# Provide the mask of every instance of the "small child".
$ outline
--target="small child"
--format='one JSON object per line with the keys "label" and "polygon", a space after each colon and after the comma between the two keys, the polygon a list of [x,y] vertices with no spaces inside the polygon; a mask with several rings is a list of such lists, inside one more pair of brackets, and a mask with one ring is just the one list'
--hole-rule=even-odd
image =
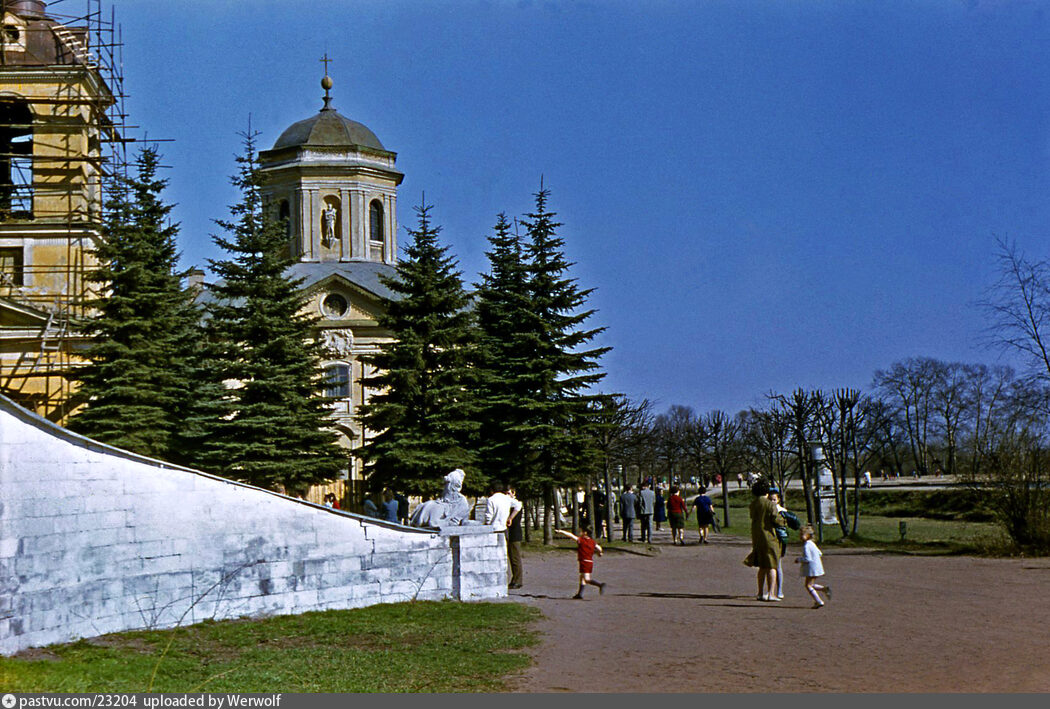
{"label": "small child", "polygon": [[601,583],[592,579],[591,574],[593,570],[593,555],[595,550],[600,557],[603,553],[602,547],[590,536],[591,531],[589,525],[582,525],[580,537],[564,530],[554,529],[557,533],[577,541],[577,552],[579,572],[579,589],[573,599],[582,599],[584,587],[588,584],[598,586],[600,596],[604,593],[605,583]]}
{"label": "small child", "polygon": [[806,589],[815,600],[813,609],[823,608],[824,604],[817,591],[823,591],[830,601],[831,595],[831,586],[815,584],[816,578],[825,575],[821,559],[822,553],[813,540],[814,531],[812,526],[808,524],[801,527],[800,534],[801,539],[804,544],[802,556],[794,560],[801,565],[801,574],[804,578],[804,585]]}

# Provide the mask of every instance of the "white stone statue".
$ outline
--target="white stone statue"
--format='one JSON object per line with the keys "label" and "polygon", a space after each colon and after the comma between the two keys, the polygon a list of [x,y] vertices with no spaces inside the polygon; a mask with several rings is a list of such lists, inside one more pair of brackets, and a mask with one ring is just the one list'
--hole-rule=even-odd
{"label": "white stone statue", "polygon": [[424,502],[414,512],[409,523],[412,526],[438,529],[447,526],[456,526],[472,523],[469,519],[470,508],[467,498],[460,492],[465,475],[463,469],[455,469],[444,477],[445,486],[441,498]]}
{"label": "white stone statue", "polygon": [[322,237],[325,246],[331,247],[336,242],[336,227],[337,211],[333,206],[329,206],[322,211],[323,232]]}

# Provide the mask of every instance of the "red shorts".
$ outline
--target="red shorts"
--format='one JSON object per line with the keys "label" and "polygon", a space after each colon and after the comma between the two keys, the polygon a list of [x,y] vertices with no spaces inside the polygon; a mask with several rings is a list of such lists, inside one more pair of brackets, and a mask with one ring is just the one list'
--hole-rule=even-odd
{"label": "red shorts", "polygon": [[579,560],[578,564],[580,573],[586,573],[588,574],[593,572],[593,567],[594,563],[592,558],[592,560]]}

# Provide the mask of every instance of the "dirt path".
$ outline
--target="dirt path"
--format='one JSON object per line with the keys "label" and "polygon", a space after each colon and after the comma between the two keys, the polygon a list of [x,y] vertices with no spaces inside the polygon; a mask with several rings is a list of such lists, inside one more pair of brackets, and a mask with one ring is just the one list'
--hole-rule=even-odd
{"label": "dirt path", "polygon": [[542,609],[542,643],[533,650],[535,665],[511,683],[515,692],[1049,692],[1050,683],[1050,558],[1034,560],[899,556],[860,550],[825,549],[825,569],[835,597],[824,609],[813,610],[792,562],[800,547],[792,544],[786,560],[785,600],[779,604],[755,601],[755,573],[740,563],[750,547],[744,541],[715,535],[707,546],[696,545],[696,530],[689,530],[689,546],[672,546],[666,529],[656,535],[651,557],[612,551],[597,559],[595,577],[609,584],[604,596],[589,586],[582,602],[569,599],[576,592],[576,554],[568,552],[525,553],[525,588],[511,592],[513,599]]}

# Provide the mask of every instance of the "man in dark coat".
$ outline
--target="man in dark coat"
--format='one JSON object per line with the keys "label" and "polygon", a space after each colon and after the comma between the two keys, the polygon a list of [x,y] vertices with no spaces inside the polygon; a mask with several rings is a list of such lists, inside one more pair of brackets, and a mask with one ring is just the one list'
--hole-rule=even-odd
{"label": "man in dark coat", "polygon": [[637,497],[633,492],[633,487],[627,484],[620,498],[620,513],[622,524],[622,539],[625,541],[633,541],[633,524],[636,514]]}

